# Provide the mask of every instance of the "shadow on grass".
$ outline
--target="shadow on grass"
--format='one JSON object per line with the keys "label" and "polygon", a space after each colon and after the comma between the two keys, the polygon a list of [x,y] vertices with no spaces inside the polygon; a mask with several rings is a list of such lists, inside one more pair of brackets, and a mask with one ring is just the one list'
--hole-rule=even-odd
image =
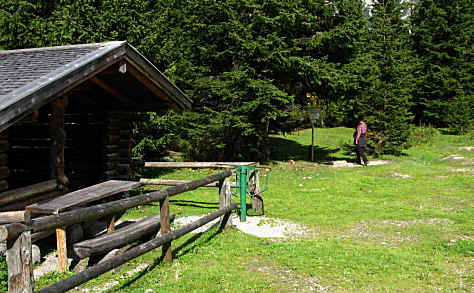
{"label": "shadow on grass", "polygon": [[308,160],[308,146],[304,146],[294,141],[285,139],[278,137],[270,137],[270,144],[272,147],[271,160],[281,161],[296,160]]}
{"label": "shadow on grass", "polygon": [[[291,160],[310,161],[311,155],[311,147],[308,145],[303,145],[291,140],[278,137],[271,137],[270,142],[273,147],[271,155],[271,160],[276,161],[287,161]],[[340,153],[336,156],[335,154],[341,151],[341,147],[325,147],[317,145],[313,146],[314,162],[319,163],[323,163],[334,160],[354,160],[354,154],[355,150],[353,145],[346,144],[342,146],[343,154],[341,157]]]}
{"label": "shadow on grass", "polygon": [[147,178],[159,178],[167,174],[172,173],[177,170],[174,168],[153,168],[137,167],[133,169],[132,174],[133,174],[132,179]]}
{"label": "shadow on grass", "polygon": [[214,210],[219,208],[219,203],[217,202],[204,202],[188,200],[170,200],[170,204],[171,203],[175,205],[180,206],[194,207],[208,209],[214,209]]}
{"label": "shadow on grass", "polygon": [[[179,256],[183,256],[190,252],[203,243],[209,242],[213,239],[223,231],[223,229],[219,228],[212,235],[201,241],[197,241],[205,234],[201,233],[198,233],[194,235],[184,243],[179,246],[172,251],[172,256],[173,260],[175,259],[179,259]],[[119,290],[124,290],[137,281],[142,277],[155,268],[161,263],[165,260],[163,255],[162,255],[157,259],[149,266],[144,270],[143,270],[129,279],[123,284],[119,288]],[[106,291],[109,292],[116,292],[117,288],[112,291]]]}

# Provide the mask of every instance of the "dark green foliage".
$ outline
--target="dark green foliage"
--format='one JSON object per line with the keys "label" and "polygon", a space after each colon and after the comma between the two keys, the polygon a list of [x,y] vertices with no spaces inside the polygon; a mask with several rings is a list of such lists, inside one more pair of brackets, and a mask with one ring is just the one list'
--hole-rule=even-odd
{"label": "dark green foliage", "polygon": [[418,121],[426,124],[430,124],[440,127],[448,127],[456,133],[462,133],[467,131],[472,127],[474,120],[473,71],[474,73],[473,46],[474,25],[473,16],[474,4],[470,1],[446,1],[421,0],[415,11],[413,19],[414,27],[414,37],[417,53],[422,61],[422,65],[417,76],[418,81],[415,93],[416,102],[414,110]]}
{"label": "dark green foliage", "polygon": [[6,258],[2,256],[0,256],[0,292],[7,292],[8,290],[8,271],[7,267]]}
{"label": "dark green foliage", "polygon": [[149,113],[150,117],[148,121],[138,122],[135,125],[133,133],[134,147],[132,151],[132,157],[137,160],[149,161],[158,160],[161,156],[165,155],[167,150],[179,150],[181,140],[179,136],[182,129],[183,120],[180,115],[170,110],[166,115],[158,115],[155,113]]}
{"label": "dark green foliage", "polygon": [[[354,126],[355,117],[365,113],[369,127],[381,140],[380,146],[384,152],[397,152],[406,145],[413,116],[422,123],[448,127],[457,132],[467,131],[473,124],[472,65],[472,1],[419,1],[412,23],[401,17],[408,9],[394,0],[376,1],[371,9],[367,9],[362,0],[307,1],[207,0],[140,0],[132,1],[110,0],[60,1],[0,0],[0,48],[9,49],[119,40],[127,40],[170,77],[194,102],[193,114],[170,114],[163,117],[153,114],[150,121],[136,124],[134,156],[141,159],[155,159],[169,149],[186,151],[188,160],[268,160],[270,150],[268,132],[287,132],[308,124],[304,108],[308,102],[306,92],[318,96],[318,105],[322,108],[323,126]],[[414,46],[420,59],[415,58]]]}
{"label": "dark green foliage", "polygon": [[356,70],[366,79],[362,81],[358,99],[354,101],[353,105],[355,113],[359,113],[365,116],[368,123],[369,130],[374,131],[380,139],[379,145],[384,153],[395,153],[400,151],[406,144],[409,138],[411,117],[410,108],[413,85],[413,73],[416,63],[411,47],[408,31],[410,27],[401,19],[403,6],[392,0],[382,0],[374,1],[370,23],[370,29],[364,38],[363,49],[354,62],[352,70]]}
{"label": "dark green foliage", "polygon": [[436,138],[440,135],[440,132],[435,128],[431,126],[422,126],[418,127],[415,127],[412,129],[408,143],[410,145],[418,145],[430,143]]}

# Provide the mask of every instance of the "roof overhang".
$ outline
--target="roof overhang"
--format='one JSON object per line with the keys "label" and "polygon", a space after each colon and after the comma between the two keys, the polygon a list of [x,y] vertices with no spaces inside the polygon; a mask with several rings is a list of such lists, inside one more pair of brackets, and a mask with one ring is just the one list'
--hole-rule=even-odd
{"label": "roof overhang", "polygon": [[[100,45],[97,49],[50,72],[4,95],[0,95],[0,132],[6,129],[17,121],[62,95],[67,94],[71,89],[88,80],[92,80],[102,72],[117,64],[125,65],[124,69],[152,93],[154,94],[157,101],[166,101],[170,108],[180,111],[190,110],[192,101],[174,84],[149,61],[132,46],[124,41],[92,44],[30,49],[7,51],[0,51],[0,54],[36,52],[40,50],[54,50],[82,48],[89,46]],[[154,111],[149,108],[129,107],[124,106],[124,111]],[[102,87],[109,93],[113,93],[113,88]]]}

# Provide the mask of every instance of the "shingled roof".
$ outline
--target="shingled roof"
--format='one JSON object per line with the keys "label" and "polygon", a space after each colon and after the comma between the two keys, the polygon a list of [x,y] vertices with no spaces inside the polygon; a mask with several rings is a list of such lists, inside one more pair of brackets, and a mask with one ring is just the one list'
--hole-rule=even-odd
{"label": "shingled roof", "polygon": [[[159,70],[132,46],[126,42],[112,42],[41,48],[0,51],[0,132],[7,128],[14,123],[60,95],[65,93],[84,81],[92,78],[101,72],[114,65],[123,73],[127,70],[127,65],[136,80],[139,80],[142,86],[151,89],[156,99],[167,102],[170,107],[181,110],[187,110],[191,108],[191,100],[178,88],[162,74]],[[120,90],[115,91],[108,86],[98,82],[102,87],[112,93],[117,92],[120,98]],[[141,109],[135,106],[134,111]],[[116,64],[126,64],[123,67]],[[149,111],[153,109],[142,109]]]}

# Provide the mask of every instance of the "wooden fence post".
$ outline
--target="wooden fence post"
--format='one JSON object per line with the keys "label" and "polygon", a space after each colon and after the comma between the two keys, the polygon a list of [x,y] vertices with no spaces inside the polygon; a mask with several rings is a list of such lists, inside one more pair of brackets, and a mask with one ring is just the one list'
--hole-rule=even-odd
{"label": "wooden fence post", "polygon": [[[34,288],[33,264],[32,257],[32,250],[31,231],[25,231],[20,233],[16,239],[7,239],[7,246],[6,257],[8,268],[8,292],[13,293],[32,293]],[[28,225],[30,222],[30,216],[25,214],[25,221]]]}
{"label": "wooden fence post", "polygon": [[[164,199],[160,201],[160,213],[161,235],[165,235],[165,234],[170,232],[170,227],[169,206],[169,195]],[[172,252],[171,241],[167,243],[165,243],[162,247],[162,255],[164,259],[165,262],[172,262]]]}
{"label": "wooden fence post", "polygon": [[[255,194],[259,194],[261,191],[259,183],[259,180],[258,171],[252,171],[250,182],[251,193]],[[263,204],[262,200],[261,195],[257,195],[259,196],[253,196],[252,199],[252,209],[255,211],[262,211],[263,209]]]}
{"label": "wooden fence post", "polygon": [[66,231],[66,227],[56,228],[57,255],[58,253],[57,261],[58,259],[58,272],[63,273],[66,271],[67,265],[67,250]]}
{"label": "wooden fence post", "polygon": [[[219,208],[223,208],[231,204],[231,183],[229,177],[228,177],[221,180],[219,180]],[[221,222],[220,226],[221,228],[225,228],[227,229],[232,227],[231,211],[227,213],[221,217],[220,224]]]}
{"label": "wooden fence post", "polygon": [[[61,191],[67,191],[68,178],[65,175],[65,159],[64,155],[66,136],[64,125],[64,119],[65,109],[69,99],[65,96],[57,99],[51,103],[52,115],[50,123],[50,130],[52,141],[50,156],[51,177],[57,180],[57,189]],[[58,270],[61,274],[66,271],[67,263],[66,227],[61,227],[56,229],[56,235],[58,259]]]}

